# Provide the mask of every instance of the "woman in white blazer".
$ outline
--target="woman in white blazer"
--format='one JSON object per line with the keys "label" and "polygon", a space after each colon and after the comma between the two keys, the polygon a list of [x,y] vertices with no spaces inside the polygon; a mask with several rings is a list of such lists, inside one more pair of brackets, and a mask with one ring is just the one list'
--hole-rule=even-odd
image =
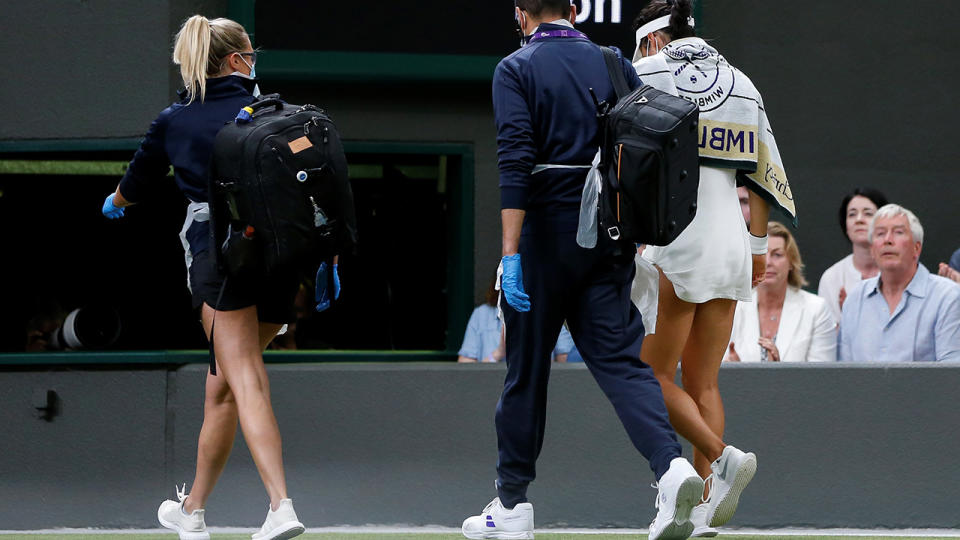
{"label": "woman in white blazer", "polygon": [[769,244],[765,279],[753,292],[753,303],[737,302],[731,338],[724,361],[758,362],[765,361],[796,362],[832,362],[837,360],[837,324],[825,300],[799,288],[807,284],[803,274],[803,265],[796,242],[787,228],[772,221],[768,228]]}

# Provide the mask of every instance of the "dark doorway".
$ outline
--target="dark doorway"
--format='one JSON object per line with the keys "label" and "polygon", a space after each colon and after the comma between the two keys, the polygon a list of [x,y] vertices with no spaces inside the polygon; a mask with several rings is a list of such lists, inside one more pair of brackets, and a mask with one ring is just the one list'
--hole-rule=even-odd
{"label": "dark doorway", "polygon": [[[179,233],[186,204],[170,177],[156,185],[148,200],[129,210],[122,220],[108,221],[99,213],[104,197],[115,188],[130,151],[6,155],[0,156],[0,226],[5,233],[0,244],[3,291],[0,306],[0,352],[24,351],[28,326],[37,326],[38,318],[56,318],[76,308],[95,306],[112,308],[119,315],[123,329],[111,349],[128,350],[200,349],[206,346],[196,312],[191,310]],[[466,179],[464,155],[444,153],[351,151],[348,145],[360,240],[356,253],[343,255],[339,267],[343,291],[340,300],[324,313],[314,312],[312,290],[303,289],[300,320],[292,340],[300,349],[448,350],[448,336],[461,334],[466,322],[450,316],[450,291],[471,300],[472,258],[472,203],[465,204],[464,193],[472,197],[472,179]]]}

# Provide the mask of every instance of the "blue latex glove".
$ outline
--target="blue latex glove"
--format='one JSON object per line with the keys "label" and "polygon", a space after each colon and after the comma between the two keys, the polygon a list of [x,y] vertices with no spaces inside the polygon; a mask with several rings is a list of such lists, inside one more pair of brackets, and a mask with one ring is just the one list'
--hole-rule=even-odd
{"label": "blue latex glove", "polygon": [[104,216],[110,219],[117,219],[124,216],[124,208],[115,206],[114,203],[114,197],[115,193],[112,193],[106,197],[102,208],[102,212]]}
{"label": "blue latex glove", "polygon": [[338,264],[333,264],[333,280],[334,292],[333,299],[338,301],[339,297],[341,288],[338,272]]}
{"label": "blue latex glove", "polygon": [[317,312],[322,312],[329,308],[333,301],[339,299],[340,289],[340,284],[337,269],[338,265],[334,264],[332,271],[333,293],[332,300],[328,291],[328,287],[331,280],[328,274],[328,266],[326,262],[322,262],[319,266],[316,276],[315,285],[315,298],[316,304],[315,308]]}
{"label": "blue latex glove", "polygon": [[508,304],[515,310],[519,312],[526,312],[530,310],[530,300],[523,288],[522,269],[520,255],[516,254],[502,257],[502,262],[503,272],[501,276],[501,289]]}

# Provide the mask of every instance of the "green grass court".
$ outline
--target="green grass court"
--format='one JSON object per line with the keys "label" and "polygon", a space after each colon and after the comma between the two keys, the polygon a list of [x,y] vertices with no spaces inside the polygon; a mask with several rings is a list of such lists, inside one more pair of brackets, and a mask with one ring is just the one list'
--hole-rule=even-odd
{"label": "green grass court", "polygon": [[[463,540],[463,536],[455,534],[422,533],[418,534],[400,533],[316,533],[303,535],[296,538],[307,540],[415,540],[419,539],[434,540]],[[167,540],[176,538],[176,534],[104,534],[20,534],[0,535],[0,540],[24,539],[29,540],[91,540],[107,538],[118,540]],[[769,534],[721,534],[715,538],[722,540],[768,540],[778,538],[805,540],[898,540],[913,538],[922,538],[926,540],[946,540],[952,537],[916,536],[851,536],[847,535],[801,536]],[[562,534],[536,533],[536,539],[544,540],[646,540],[646,534]],[[250,534],[211,534],[211,540],[249,540]]]}

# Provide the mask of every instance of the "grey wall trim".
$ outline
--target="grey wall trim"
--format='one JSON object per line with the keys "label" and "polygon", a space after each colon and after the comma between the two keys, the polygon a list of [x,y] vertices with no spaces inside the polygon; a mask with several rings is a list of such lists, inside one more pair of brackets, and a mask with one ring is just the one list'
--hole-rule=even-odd
{"label": "grey wall trim", "polygon": [[[760,469],[731,525],[746,527],[879,527],[960,528],[952,494],[960,473],[951,451],[960,444],[955,393],[960,381],[960,365],[838,365],[724,365],[720,378],[727,414],[727,441],[758,454]],[[492,418],[505,373],[503,365],[409,364],[270,365],[273,401],[283,437],[289,491],[307,526],[394,524],[456,526],[492,498],[497,446]],[[69,527],[154,527],[156,505],[174,493],[173,482],[191,482],[202,413],[205,367],[197,365],[173,370],[97,370],[0,372],[0,409],[5,410],[0,465],[0,522],[6,530]],[[546,440],[538,465],[538,480],[529,488],[539,527],[645,527],[653,517],[652,473],[630,444],[610,406],[583,365],[557,365],[551,379]],[[259,527],[268,502],[249,454],[240,439],[207,509],[208,525]],[[62,401],[62,413],[49,423],[34,417],[34,395],[54,389]]]}

